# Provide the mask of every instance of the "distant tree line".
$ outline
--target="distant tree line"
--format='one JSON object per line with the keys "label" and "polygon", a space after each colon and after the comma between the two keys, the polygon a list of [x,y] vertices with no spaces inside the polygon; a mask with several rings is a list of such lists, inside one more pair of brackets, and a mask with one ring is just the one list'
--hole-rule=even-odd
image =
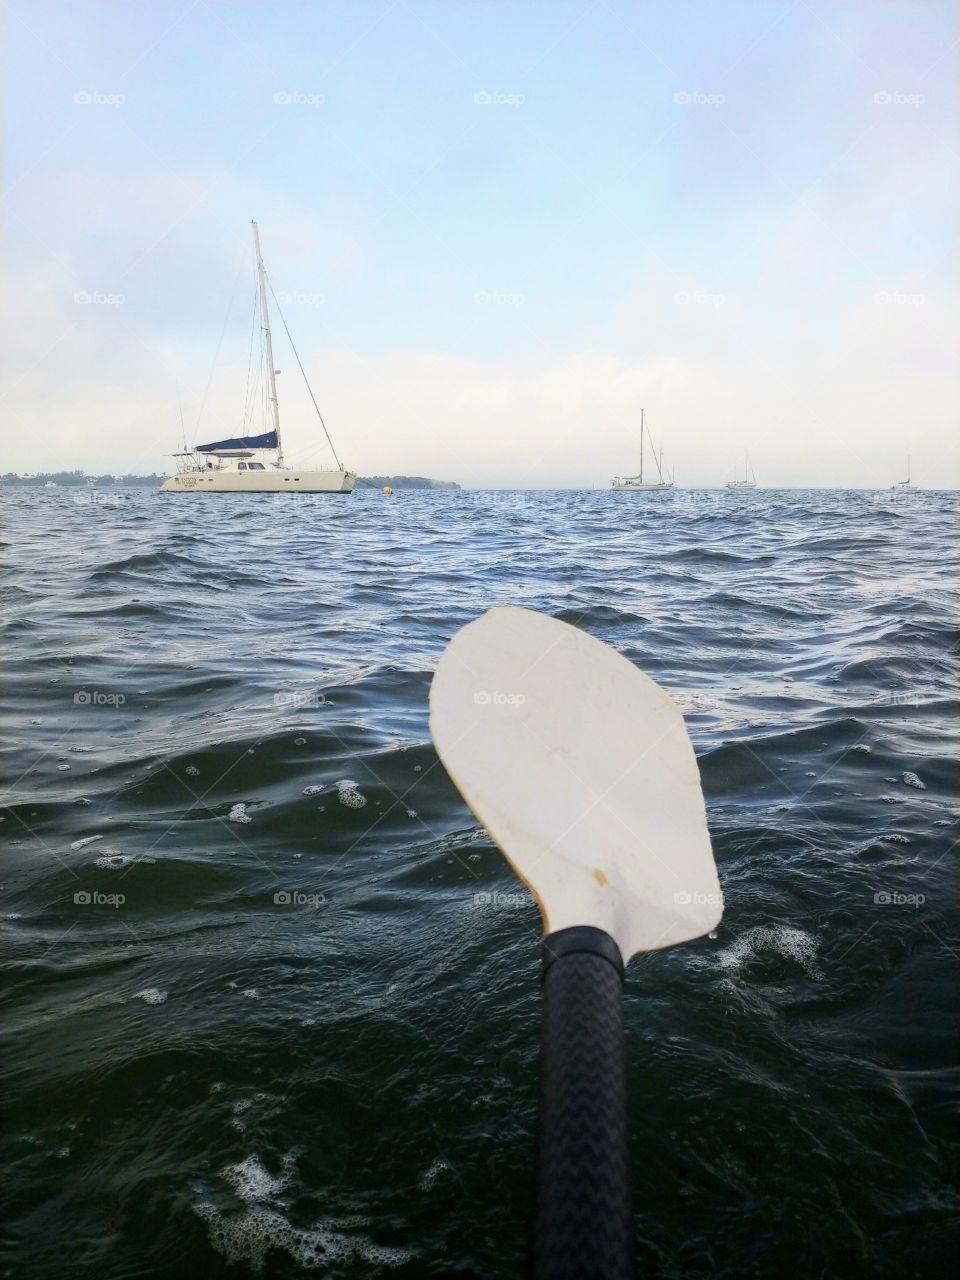
{"label": "distant tree line", "polygon": [[44,472],[32,474],[5,473],[2,477],[3,485],[42,486],[50,482],[62,487],[111,485],[132,486],[159,485],[167,477],[158,474],[138,475],[130,473],[123,475],[88,475],[81,470],[48,473]]}
{"label": "distant tree line", "polygon": [[440,481],[418,476],[396,475],[398,476],[358,476],[356,484],[382,488],[387,485],[393,488],[460,489],[460,485],[456,482],[448,481]]}
{"label": "distant tree line", "polygon": [[[167,476],[159,474],[89,475],[81,470],[46,473],[28,474],[6,473],[2,476],[3,484],[41,487],[50,482],[62,487],[95,486],[159,486]],[[358,477],[356,484],[380,488],[384,487],[457,490],[461,488],[457,482],[435,480],[425,477],[400,475],[396,476],[372,476]]]}

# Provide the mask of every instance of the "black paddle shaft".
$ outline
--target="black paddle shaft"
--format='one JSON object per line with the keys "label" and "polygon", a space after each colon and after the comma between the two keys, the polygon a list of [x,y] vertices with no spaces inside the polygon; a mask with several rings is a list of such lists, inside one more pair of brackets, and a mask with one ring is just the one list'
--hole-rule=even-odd
{"label": "black paddle shaft", "polygon": [[581,925],[557,931],[544,939],[541,1086],[538,1156],[538,1203],[535,1250],[536,1280],[632,1280],[633,1262],[625,1052],[622,1006],[623,962],[617,945],[607,932]]}

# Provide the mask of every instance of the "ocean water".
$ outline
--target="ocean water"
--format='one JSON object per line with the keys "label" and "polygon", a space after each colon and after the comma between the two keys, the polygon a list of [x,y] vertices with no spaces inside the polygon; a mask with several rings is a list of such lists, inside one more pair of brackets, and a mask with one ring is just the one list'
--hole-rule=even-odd
{"label": "ocean water", "polygon": [[405,492],[293,497],[7,490],[2,496],[4,642],[2,935],[5,973],[3,1275],[32,1280],[72,1277],[522,1277],[530,1233],[539,1017],[537,911],[445,776],[428,739],[427,698],[432,668],[452,632],[493,604],[525,604],[577,624],[614,645],[669,689],[684,708],[699,758],[727,911],[716,936],[633,961],[626,985],[638,1261],[645,1277],[942,1277],[960,1242],[956,1226],[958,729],[957,495],[788,492],[662,494]]}

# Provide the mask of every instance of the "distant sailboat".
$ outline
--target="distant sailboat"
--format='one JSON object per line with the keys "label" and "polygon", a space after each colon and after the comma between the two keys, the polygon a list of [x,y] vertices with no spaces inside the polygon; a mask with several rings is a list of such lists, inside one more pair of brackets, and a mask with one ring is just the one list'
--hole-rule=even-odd
{"label": "distant sailboat", "polygon": [[[199,446],[176,455],[177,474],[165,480],[161,487],[163,492],[270,492],[351,493],[357,476],[340,464],[295,348],[294,352],[337,467],[325,470],[286,467],[283,456],[271,330],[267,300],[267,278],[261,254],[257,223],[252,223],[257,272],[265,399],[268,416],[259,433],[251,433],[247,403],[244,410],[243,434]],[[250,369],[248,371],[248,403],[252,409]]]}
{"label": "distant sailboat", "polygon": [[756,478],[748,453],[745,453],[744,475],[742,479],[738,478],[735,471],[734,478],[726,483],[726,488],[740,491],[756,489],[757,485]]}
{"label": "distant sailboat", "polygon": [[917,492],[919,487],[911,483],[911,458],[908,456],[907,478],[894,484],[891,488],[893,492]]}
{"label": "distant sailboat", "polygon": [[[644,492],[672,490],[674,486],[673,479],[665,480],[662,463],[662,449],[659,454],[654,449],[652,437],[650,443],[658,473],[658,480],[644,480],[643,472],[644,458],[644,412],[641,408],[640,441],[640,470],[638,476],[628,477],[616,477],[612,482],[612,489],[621,491]],[[649,437],[649,430],[645,433]]]}

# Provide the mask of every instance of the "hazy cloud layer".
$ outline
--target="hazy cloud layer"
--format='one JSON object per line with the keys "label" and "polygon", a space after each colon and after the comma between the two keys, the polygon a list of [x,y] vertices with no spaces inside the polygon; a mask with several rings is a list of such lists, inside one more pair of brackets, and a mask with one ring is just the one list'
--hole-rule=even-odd
{"label": "hazy cloud layer", "polygon": [[[342,457],[357,470],[418,472],[477,485],[594,485],[636,468],[640,406],[681,485],[720,484],[747,448],[766,484],[885,485],[900,477],[908,451],[922,485],[958,484],[957,263],[951,213],[957,194],[955,55],[947,6],[624,6],[286,5],[54,6],[18,3],[7,17],[7,106],[19,122],[8,138],[4,202],[3,469],[158,470],[180,442],[178,390],[191,443],[234,430],[242,412],[254,297],[248,218],[259,218],[268,268]],[[283,422],[289,454],[322,457],[317,424],[276,321]]]}

